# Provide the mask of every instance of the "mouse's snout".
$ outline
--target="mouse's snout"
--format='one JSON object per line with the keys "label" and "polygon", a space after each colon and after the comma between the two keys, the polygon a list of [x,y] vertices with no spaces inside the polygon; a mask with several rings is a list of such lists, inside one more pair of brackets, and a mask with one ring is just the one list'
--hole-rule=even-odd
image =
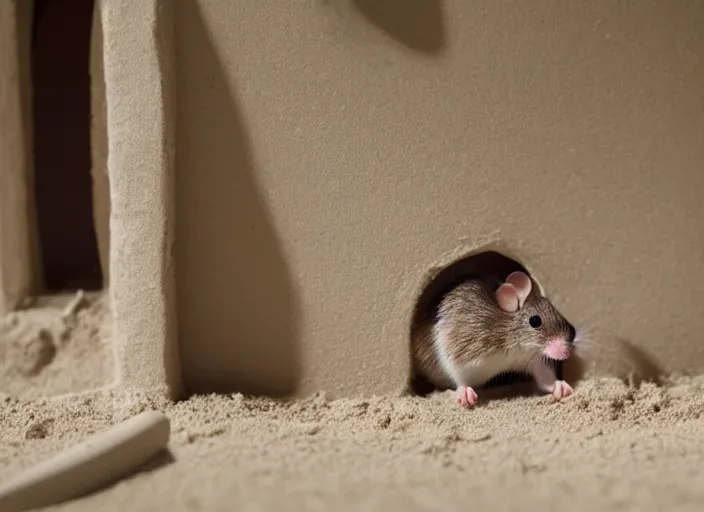
{"label": "mouse's snout", "polygon": [[577,333],[575,327],[570,324],[568,329],[568,333],[567,342],[570,344],[574,343],[576,339],[577,335]]}
{"label": "mouse's snout", "polygon": [[560,361],[564,360],[568,358],[570,354],[570,344],[564,337],[560,336],[549,341],[547,346],[543,352],[546,356],[552,359]]}

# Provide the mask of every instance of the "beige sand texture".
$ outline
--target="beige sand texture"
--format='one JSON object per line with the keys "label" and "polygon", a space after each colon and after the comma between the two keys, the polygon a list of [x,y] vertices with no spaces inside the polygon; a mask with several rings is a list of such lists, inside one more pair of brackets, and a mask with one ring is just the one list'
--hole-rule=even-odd
{"label": "beige sand texture", "polygon": [[[89,295],[74,315],[62,316],[74,297],[39,298],[33,308],[5,317],[0,325],[0,361],[5,362],[0,378],[0,482],[111,425],[145,410],[161,410],[172,420],[171,452],[158,457],[138,474],[90,496],[56,506],[53,510],[96,512],[118,510],[228,511],[233,510],[466,510],[524,510],[537,505],[543,510],[701,510],[704,496],[704,377],[673,379],[661,386],[645,383],[633,388],[615,379],[584,381],[567,401],[557,402],[550,396],[532,396],[530,387],[518,386],[482,393],[484,404],[472,412],[457,407],[450,392],[422,397],[380,397],[329,400],[322,394],[287,402],[233,395],[199,395],[175,404],[162,395],[132,393],[113,389],[84,393],[111,383],[113,359],[109,346],[109,305],[104,294]],[[37,341],[40,328],[59,340],[52,358],[30,375],[22,371],[31,360],[22,348]]]}
{"label": "beige sand texture", "polygon": [[17,311],[0,318],[0,392],[27,399],[54,397],[65,394],[98,389],[113,384],[115,378],[113,350],[111,340],[111,321],[108,295],[101,293],[86,294],[81,301],[77,295],[63,295],[37,298],[28,308]]}
{"label": "beige sand texture", "polygon": [[0,395],[0,481],[113,423],[147,409],[162,409],[172,421],[171,453],[159,457],[137,475],[90,496],[51,508],[56,510],[96,512],[118,510],[146,511],[327,510],[411,511],[416,510],[527,510],[534,505],[542,510],[606,510],[671,511],[700,510],[704,499],[704,400],[704,379],[687,379],[661,388],[646,384],[635,390],[611,379],[583,383],[572,398],[560,403],[547,396],[495,397],[473,412],[458,408],[448,393],[424,398],[410,397],[326,400],[323,394],[288,403],[230,395],[197,396],[176,404],[154,397],[106,393],[58,401],[28,401]]}
{"label": "beige sand texture", "polygon": [[314,510],[524,510],[537,505],[543,510],[700,510],[704,500],[704,378],[673,379],[661,386],[645,383],[633,388],[614,378],[581,382],[571,398],[559,403],[550,396],[533,396],[529,387],[519,385],[483,393],[484,404],[473,412],[457,407],[450,392],[422,397],[379,397],[329,400],[322,394],[287,402],[233,395],[199,395],[175,404],[163,396],[133,393],[111,389],[50,399],[40,397],[90,389],[110,383],[111,352],[105,352],[109,311],[105,296],[89,296],[81,308],[66,321],[61,316],[72,297],[39,299],[34,308],[3,319],[0,361],[27,361],[17,346],[40,329],[64,334],[54,357],[32,375],[5,369],[0,378],[0,481],[115,423],[148,409],[163,411],[172,420],[171,452],[158,457],[138,474],[90,496],[50,508],[56,510],[96,512],[118,510],[151,511]]}

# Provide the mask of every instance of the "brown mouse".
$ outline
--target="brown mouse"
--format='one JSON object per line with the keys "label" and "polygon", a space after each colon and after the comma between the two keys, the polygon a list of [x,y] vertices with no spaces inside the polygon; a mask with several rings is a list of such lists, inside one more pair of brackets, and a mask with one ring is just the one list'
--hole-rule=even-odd
{"label": "brown mouse", "polygon": [[557,378],[554,367],[557,361],[564,361],[571,355],[577,331],[537,289],[528,275],[523,272],[512,272],[503,283],[490,275],[472,275],[443,295],[432,312],[412,333],[412,349],[415,372],[439,389],[456,389],[458,403],[463,406],[474,406],[478,398],[475,389],[496,376],[506,372],[525,372],[532,376],[539,389],[560,399],[573,394],[572,386]]}

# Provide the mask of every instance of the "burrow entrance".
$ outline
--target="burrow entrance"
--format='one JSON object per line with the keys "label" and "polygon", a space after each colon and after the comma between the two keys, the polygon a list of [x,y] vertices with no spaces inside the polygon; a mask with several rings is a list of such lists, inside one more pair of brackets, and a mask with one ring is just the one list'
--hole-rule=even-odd
{"label": "burrow entrance", "polygon": [[[412,318],[410,334],[412,339],[425,325],[434,320],[440,301],[445,294],[474,274],[481,273],[492,274],[503,281],[511,273],[515,271],[521,271],[531,276],[530,272],[519,262],[493,250],[489,250],[474,254],[458,260],[439,270],[428,281],[416,302]],[[415,361],[412,360],[412,368],[409,386],[411,392],[418,395],[426,395],[434,391],[434,386],[419,375],[415,366]],[[528,376],[518,373],[511,373],[498,376],[487,383],[486,387],[499,387],[528,380]],[[557,372],[562,373],[562,365],[558,364]]]}

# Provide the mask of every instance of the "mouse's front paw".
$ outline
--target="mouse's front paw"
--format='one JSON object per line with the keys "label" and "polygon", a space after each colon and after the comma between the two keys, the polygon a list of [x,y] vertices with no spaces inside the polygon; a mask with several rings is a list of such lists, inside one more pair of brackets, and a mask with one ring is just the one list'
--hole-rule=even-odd
{"label": "mouse's front paw", "polygon": [[456,392],[458,404],[464,407],[472,407],[476,404],[478,400],[478,396],[476,392],[470,387],[460,386]]}
{"label": "mouse's front paw", "polygon": [[573,388],[566,382],[562,380],[558,380],[554,382],[552,393],[555,398],[560,399],[569,397],[573,392]]}

